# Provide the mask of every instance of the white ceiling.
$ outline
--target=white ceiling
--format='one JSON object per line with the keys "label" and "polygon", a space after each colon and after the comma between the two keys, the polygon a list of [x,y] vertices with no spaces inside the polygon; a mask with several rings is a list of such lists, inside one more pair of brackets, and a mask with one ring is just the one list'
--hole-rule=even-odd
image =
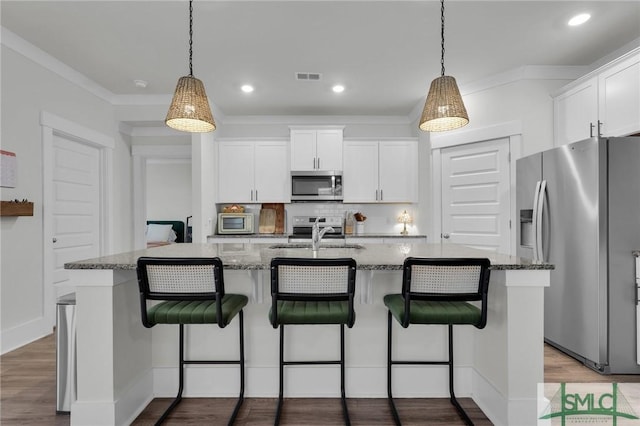
{"label": "white ceiling", "polygon": [[[210,100],[226,115],[406,115],[423,102],[431,80],[440,74],[440,5],[438,1],[240,1],[195,0],[194,5],[194,75],[203,80]],[[17,1],[3,0],[0,5],[2,26],[85,75],[116,95],[171,95],[179,76],[188,74],[188,1],[180,1]],[[640,38],[640,1],[469,1],[447,0],[445,7],[446,74],[455,76],[462,86],[523,65],[587,66],[616,50]],[[570,28],[565,24],[572,15],[586,11],[592,13],[592,19],[581,27]],[[323,74],[320,82],[299,82],[294,79],[295,72],[317,72]],[[253,83],[256,92],[248,95],[238,90],[243,83]],[[336,96],[330,89],[337,82],[346,86],[345,93]],[[134,79],[148,80],[147,89],[136,88]]]}

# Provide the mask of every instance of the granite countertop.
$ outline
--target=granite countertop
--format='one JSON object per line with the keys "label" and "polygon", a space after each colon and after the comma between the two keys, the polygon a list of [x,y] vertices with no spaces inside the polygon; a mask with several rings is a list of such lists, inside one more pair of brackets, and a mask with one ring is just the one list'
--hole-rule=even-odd
{"label": "granite countertop", "polygon": [[272,246],[257,244],[222,243],[217,244],[174,244],[68,263],[65,264],[65,269],[96,269],[135,270],[137,259],[142,256],[167,257],[220,257],[226,270],[258,270],[269,269],[270,262],[273,257],[310,257],[327,258],[350,257],[356,260],[359,270],[400,270],[405,258],[410,256],[439,258],[488,257],[494,270],[547,270],[554,269],[553,265],[522,258],[485,251],[449,243],[419,244],[370,244],[362,245],[354,244],[341,247],[328,243],[316,253],[300,244],[290,245],[277,244]]}
{"label": "granite countertop", "polygon": [[[414,238],[426,238],[426,235],[415,234],[403,235],[395,233],[368,233],[366,234],[360,234],[344,235],[345,239],[354,238],[405,238],[409,239]],[[231,239],[236,238],[287,238],[293,236],[290,234],[259,234],[255,233],[253,234],[219,234],[209,235],[208,238],[227,238]]]}

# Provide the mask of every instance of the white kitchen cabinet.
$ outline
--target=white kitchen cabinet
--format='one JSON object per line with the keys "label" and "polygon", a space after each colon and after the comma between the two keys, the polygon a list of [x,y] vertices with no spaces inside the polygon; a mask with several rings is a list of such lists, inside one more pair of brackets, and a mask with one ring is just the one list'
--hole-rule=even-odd
{"label": "white kitchen cabinet", "polygon": [[220,141],[219,146],[218,179],[219,190],[218,197],[218,203],[239,203],[290,202],[290,177],[287,142],[283,141]]}
{"label": "white kitchen cabinet", "polygon": [[599,103],[598,113],[602,126],[602,135],[607,136],[623,136],[633,134],[640,131],[640,53],[639,53],[601,72],[598,77]]}
{"label": "white kitchen cabinet", "polygon": [[336,127],[320,129],[316,129],[300,127],[291,127],[290,133],[291,139],[291,170],[299,171],[330,170],[342,171],[343,163],[342,154],[343,132],[343,127],[336,128]]}
{"label": "white kitchen cabinet", "polygon": [[558,96],[554,100],[554,135],[556,147],[589,138],[598,134],[598,80],[596,76],[583,82]]}
{"label": "white kitchen cabinet", "polygon": [[396,141],[345,141],[343,151],[344,163],[343,176],[344,203],[385,203],[418,202],[418,146],[416,140],[398,140]]}
{"label": "white kitchen cabinet", "polygon": [[597,136],[624,136],[640,132],[640,48],[600,68],[573,82],[554,97],[554,144],[558,146]]}

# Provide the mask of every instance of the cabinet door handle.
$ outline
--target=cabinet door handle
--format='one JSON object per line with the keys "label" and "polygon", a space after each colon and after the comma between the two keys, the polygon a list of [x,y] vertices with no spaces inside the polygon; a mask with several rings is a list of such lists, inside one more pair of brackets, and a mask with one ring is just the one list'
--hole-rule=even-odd
{"label": "cabinet door handle", "polygon": [[317,169],[320,169],[320,159],[318,156],[317,161]]}
{"label": "cabinet door handle", "polygon": [[375,195],[375,200],[378,201],[378,191],[376,188]]}
{"label": "cabinet door handle", "polygon": [[593,138],[593,131],[595,126],[591,121],[590,126],[590,138]]}
{"label": "cabinet door handle", "polygon": [[258,192],[256,188],[255,193],[255,201],[258,201]]}
{"label": "cabinet door handle", "polygon": [[253,201],[253,190],[250,190],[250,200]]}
{"label": "cabinet door handle", "polygon": [[451,236],[447,233],[443,233],[445,234],[442,234],[442,238],[447,239],[451,238],[449,237]]}
{"label": "cabinet door handle", "polygon": [[380,189],[380,201],[383,201],[383,191],[384,190]]}
{"label": "cabinet door handle", "polygon": [[316,165],[316,159],[314,156],[313,161],[313,169],[315,170],[317,168]]}
{"label": "cabinet door handle", "polygon": [[603,123],[599,120],[597,121],[598,127],[598,137],[601,137],[602,135],[602,133],[601,128]]}

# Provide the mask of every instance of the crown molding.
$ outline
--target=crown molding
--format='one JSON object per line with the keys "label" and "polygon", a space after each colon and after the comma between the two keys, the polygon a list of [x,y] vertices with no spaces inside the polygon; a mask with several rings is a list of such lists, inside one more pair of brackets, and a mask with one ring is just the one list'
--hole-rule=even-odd
{"label": "crown molding", "polygon": [[[460,92],[463,97],[504,85],[525,80],[574,80],[589,72],[591,66],[547,66],[527,65],[518,67],[474,81],[459,85]],[[426,93],[425,96],[414,108],[409,115],[410,121],[416,121],[420,119],[426,98]]]}
{"label": "crown molding", "polygon": [[299,126],[352,125],[358,124],[375,125],[406,124],[410,123],[409,118],[405,116],[342,116],[338,115],[334,116],[303,116],[281,115],[257,115],[253,116],[226,116],[224,119],[224,124],[240,124],[244,125],[251,124],[281,124],[289,126]]}
{"label": "crown molding", "polygon": [[114,94],[84,75],[32,44],[28,42],[4,27],[0,27],[0,40],[1,44],[13,50],[17,53],[27,58],[49,70],[70,82],[84,89],[98,97],[108,102],[113,104]]}

